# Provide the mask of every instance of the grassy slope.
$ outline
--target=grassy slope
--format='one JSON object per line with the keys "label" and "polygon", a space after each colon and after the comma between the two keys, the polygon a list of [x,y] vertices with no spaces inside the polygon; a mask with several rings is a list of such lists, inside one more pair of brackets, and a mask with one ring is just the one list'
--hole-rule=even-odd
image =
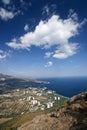
{"label": "grassy slope", "polygon": [[30,121],[31,120],[36,116],[43,113],[42,111],[39,111],[35,112],[27,114],[16,116],[11,120],[4,123],[0,125],[0,130],[16,130],[18,126],[19,127],[20,126],[27,121]]}
{"label": "grassy slope", "polygon": [[42,111],[39,110],[35,112],[25,114],[21,115],[14,116],[12,120],[6,122],[0,125],[0,130],[17,130],[17,128],[28,121],[32,120],[35,116],[42,114],[45,114],[50,113],[56,110],[57,108],[58,110],[58,106],[61,107],[61,106],[67,99],[67,97],[64,101],[63,99],[62,102],[58,104],[57,104],[52,108]]}

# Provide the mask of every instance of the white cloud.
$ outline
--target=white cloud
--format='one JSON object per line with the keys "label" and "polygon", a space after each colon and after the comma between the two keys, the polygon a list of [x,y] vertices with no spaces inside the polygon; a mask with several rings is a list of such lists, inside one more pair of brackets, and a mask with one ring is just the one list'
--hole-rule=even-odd
{"label": "white cloud", "polygon": [[10,0],[3,0],[1,1],[5,4],[10,4]]}
{"label": "white cloud", "polygon": [[46,6],[44,6],[42,10],[42,14],[45,14],[45,12],[48,16],[50,14],[50,10],[47,4]]}
{"label": "white cloud", "polygon": [[44,14],[49,16],[50,15],[54,14],[56,11],[56,9],[57,5],[55,4],[53,4],[49,6],[47,5],[45,5],[42,9],[42,15],[44,15]]}
{"label": "white cloud", "polygon": [[0,50],[1,55],[3,52],[3,50]]}
{"label": "white cloud", "polygon": [[54,52],[46,52],[45,54],[45,58],[50,58],[53,53]]}
{"label": "white cloud", "polygon": [[54,58],[63,59],[68,58],[68,57],[73,55],[77,52],[78,46],[78,44],[74,43],[75,44],[69,43],[67,44],[65,44],[61,46],[57,49],[53,55]]}
{"label": "white cloud", "polygon": [[1,8],[0,9],[0,18],[3,20],[7,21],[9,19],[15,18],[13,17],[17,14],[10,11],[5,10],[7,9]]}
{"label": "white cloud", "polygon": [[[76,19],[77,16],[73,17],[71,16],[66,19],[61,19],[59,15],[54,15],[46,21],[43,21],[41,20],[33,32],[28,32],[22,36],[17,39],[16,38],[11,40],[11,42],[5,43],[10,47],[11,47],[15,49],[26,49],[31,47],[32,45],[37,46],[42,48],[43,47],[44,49],[48,49],[54,46],[56,46],[57,49],[54,50],[53,54],[46,54],[49,58],[51,55],[55,58],[57,58],[61,59],[66,58],[73,55],[77,52],[78,44],[76,43],[71,43],[70,40],[73,36],[74,37],[79,34],[79,29],[81,28],[85,21],[84,20],[80,23],[78,22],[78,18]],[[74,15],[73,13],[72,15]]]}
{"label": "white cloud", "polygon": [[0,50],[0,60],[5,59],[8,55],[9,57],[10,51],[6,52],[7,51]]}
{"label": "white cloud", "polygon": [[51,61],[50,61],[46,63],[45,67],[49,67],[53,66],[53,62]]}
{"label": "white cloud", "polygon": [[27,23],[24,27],[24,30],[27,31],[29,30],[29,27]]}
{"label": "white cloud", "polygon": [[7,58],[6,57],[6,55],[1,55],[0,53],[0,60]]}

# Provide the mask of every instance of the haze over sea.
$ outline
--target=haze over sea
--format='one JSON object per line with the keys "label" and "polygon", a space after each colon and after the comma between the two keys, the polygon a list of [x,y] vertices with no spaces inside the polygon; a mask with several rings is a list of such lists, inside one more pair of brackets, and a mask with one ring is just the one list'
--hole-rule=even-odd
{"label": "haze over sea", "polygon": [[47,88],[55,91],[59,94],[60,94],[64,96],[71,97],[82,92],[87,91],[87,77],[65,77],[61,78],[47,78],[41,79],[49,82],[51,83],[46,85],[45,83],[45,87],[47,87]]}

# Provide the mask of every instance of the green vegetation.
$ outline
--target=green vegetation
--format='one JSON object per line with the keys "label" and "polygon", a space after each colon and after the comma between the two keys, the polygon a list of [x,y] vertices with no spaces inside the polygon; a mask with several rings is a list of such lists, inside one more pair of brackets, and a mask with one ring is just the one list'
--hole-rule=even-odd
{"label": "green vegetation", "polygon": [[13,120],[12,118],[11,120],[4,123],[0,125],[0,130],[17,130],[17,128],[28,121],[30,121],[35,117],[38,115],[50,113],[60,108],[63,104],[63,103],[67,101],[67,98],[64,99],[64,98],[58,103],[56,103],[56,105],[54,107],[47,109],[43,111],[39,110],[31,113],[27,113],[22,115],[17,115],[13,116]]}
{"label": "green vegetation", "polygon": [[0,125],[0,130],[15,130],[20,126],[26,122],[31,120],[36,116],[42,114],[46,113],[44,112],[46,111],[36,111],[36,112],[24,114],[25,115],[20,115],[16,116],[11,120],[4,123]]}

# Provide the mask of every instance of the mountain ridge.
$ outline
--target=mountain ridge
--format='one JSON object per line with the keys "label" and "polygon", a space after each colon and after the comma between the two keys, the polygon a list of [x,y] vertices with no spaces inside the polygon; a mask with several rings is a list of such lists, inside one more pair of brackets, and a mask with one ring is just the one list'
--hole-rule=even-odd
{"label": "mountain ridge", "polygon": [[37,87],[41,85],[42,84],[48,84],[49,82],[37,80],[35,79],[22,78],[14,77],[16,76],[7,75],[0,73],[0,94],[4,93],[8,93],[10,91],[15,89],[19,89],[26,88],[32,86],[30,87],[35,87],[36,86]]}

